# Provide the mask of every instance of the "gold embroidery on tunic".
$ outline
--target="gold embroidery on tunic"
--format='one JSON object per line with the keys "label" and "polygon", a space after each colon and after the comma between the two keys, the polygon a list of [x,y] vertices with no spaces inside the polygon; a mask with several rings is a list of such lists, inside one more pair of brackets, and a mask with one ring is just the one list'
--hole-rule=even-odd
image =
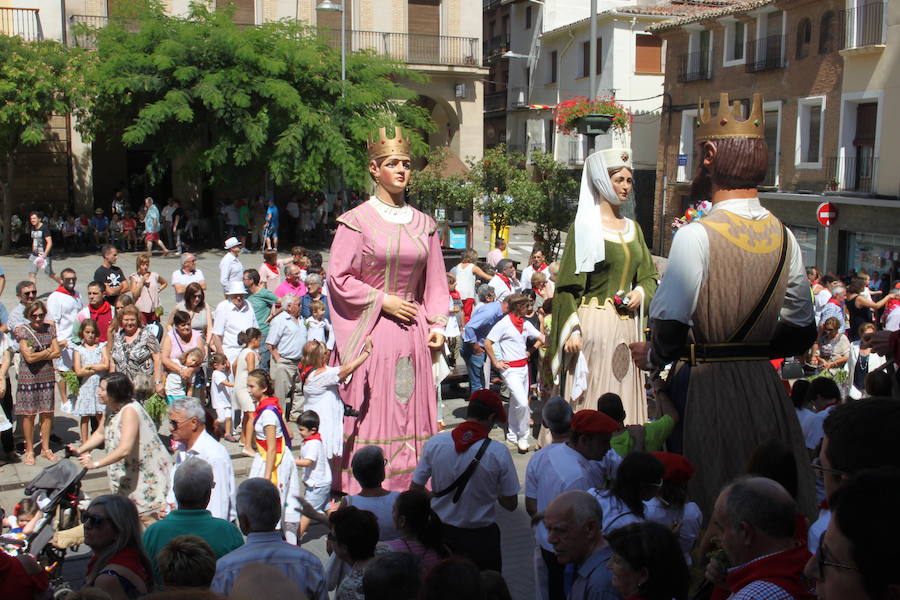
{"label": "gold embroidery on tunic", "polygon": [[772,214],[761,220],[747,219],[726,211],[721,211],[721,215],[726,221],[717,220],[701,219],[702,224],[718,233],[729,242],[746,251],[755,254],[767,254],[780,250],[782,239],[782,229],[777,219]]}

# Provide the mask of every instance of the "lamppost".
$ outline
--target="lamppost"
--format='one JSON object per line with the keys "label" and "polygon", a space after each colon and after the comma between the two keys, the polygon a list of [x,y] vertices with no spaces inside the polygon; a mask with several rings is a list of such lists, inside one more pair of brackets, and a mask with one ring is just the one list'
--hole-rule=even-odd
{"label": "lamppost", "polygon": [[344,0],[339,4],[330,0],[324,0],[317,5],[317,10],[330,11],[339,11],[341,14],[341,68],[342,96],[343,94],[343,83],[346,79],[346,56],[345,33],[345,19]]}

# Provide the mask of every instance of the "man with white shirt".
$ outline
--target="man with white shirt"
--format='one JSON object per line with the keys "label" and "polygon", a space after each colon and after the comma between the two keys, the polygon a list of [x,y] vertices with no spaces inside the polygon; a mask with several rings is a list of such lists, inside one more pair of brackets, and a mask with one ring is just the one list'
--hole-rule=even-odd
{"label": "man with white shirt", "polygon": [[220,276],[220,282],[224,290],[228,289],[230,283],[242,283],[244,268],[239,258],[241,251],[242,245],[240,241],[237,237],[229,237],[225,243],[225,248],[226,252],[219,264]]}
{"label": "man with white shirt", "polygon": [[[60,357],[54,360],[55,369],[60,373],[72,370],[74,351],[70,344],[74,334],[74,326],[77,321],[77,315],[84,305],[81,297],[75,289],[77,278],[76,272],[70,268],[65,268],[61,273],[61,285],[48,296],[47,303],[47,322],[55,325],[58,343],[60,347]],[[61,378],[58,382],[60,397],[64,399],[67,395],[66,382]]]}
{"label": "man with white shirt", "polygon": [[214,318],[213,335],[211,345],[218,352],[225,354],[231,364],[235,361],[242,348],[237,342],[238,334],[250,328],[258,328],[259,324],[252,308],[246,300],[247,291],[242,282],[231,282],[226,289],[226,299],[219,303],[215,309]]}
{"label": "man with white shirt", "polygon": [[519,292],[521,287],[519,281],[515,278],[516,272],[513,261],[509,259],[502,259],[497,264],[497,269],[495,274],[488,284],[495,290],[495,299],[502,302],[508,295]]}
{"label": "man with white shirt", "polygon": [[[591,462],[601,460],[609,450],[611,435],[620,428],[615,421],[606,415],[594,410],[580,410],[571,418],[570,437],[566,442],[556,443],[544,447],[533,456],[526,469],[525,507],[531,518],[544,512],[554,498],[569,490],[587,490],[601,485],[600,473]],[[549,541],[546,526],[540,521],[535,528],[536,546],[534,560],[536,575],[537,596],[544,600],[565,600],[563,580],[564,568],[558,561],[552,545]]]}
{"label": "man with white shirt", "polygon": [[496,503],[509,511],[516,510],[519,485],[517,473],[509,453],[504,445],[489,438],[490,431],[496,422],[505,422],[506,414],[498,394],[484,388],[471,395],[465,421],[452,431],[435,435],[427,441],[421,458],[413,474],[411,489],[423,489],[430,478],[433,492],[432,508],[442,521],[444,542],[454,554],[466,557],[482,570],[502,571],[500,530],[496,522]]}
{"label": "man with white shirt", "polygon": [[175,299],[176,303],[182,301],[186,287],[191,283],[197,283],[205,292],[207,289],[207,284],[202,270],[196,268],[196,258],[194,254],[188,253],[181,254],[181,268],[173,272],[171,280],[175,291]]}
{"label": "man with white shirt", "polygon": [[694,133],[701,161],[693,185],[695,199],[712,198],[712,210],[703,218],[681,228],[674,237],[666,272],[650,307],[652,341],[631,343],[630,348],[637,367],[656,371],[677,360],[668,379],[673,382],[672,397],[683,420],[683,455],[700,467],[688,490],[705,514],[711,514],[714,501],[722,487],[742,472],[752,452],[761,442],[776,438],[792,448],[799,474],[799,502],[803,512],[811,511],[814,503],[812,475],[808,468],[808,455],[794,409],[769,359],[803,354],[817,338],[813,305],[800,247],[790,230],[760,204],[756,189],[766,176],[768,158],[761,95],[754,94],[749,119],[736,118],[743,111],[730,103],[724,92],[714,118],[706,101]]}
{"label": "man with white shirt", "polygon": [[537,272],[545,273],[549,281],[549,266],[544,260],[544,253],[540,246],[536,245],[532,252],[529,264],[522,270],[521,279],[521,290],[532,289],[532,275]]}
{"label": "man with white shirt", "polygon": [[[171,472],[171,481],[174,482],[175,474],[184,461],[191,457],[198,457],[212,466],[214,485],[206,508],[214,517],[233,522],[237,516],[235,504],[235,478],[232,461],[226,448],[206,431],[206,415],[200,401],[192,397],[184,397],[173,401],[168,410],[171,439],[176,443],[175,456],[175,467]],[[174,508],[176,504],[174,485],[170,485],[167,501]]]}

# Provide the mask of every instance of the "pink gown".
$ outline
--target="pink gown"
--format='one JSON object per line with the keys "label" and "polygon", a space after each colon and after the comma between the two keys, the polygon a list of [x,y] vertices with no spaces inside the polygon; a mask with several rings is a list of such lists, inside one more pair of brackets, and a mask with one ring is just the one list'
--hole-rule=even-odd
{"label": "pink gown", "polygon": [[[351,458],[356,447],[375,445],[381,447],[387,460],[385,488],[394,491],[407,490],[425,442],[436,433],[436,391],[433,378],[431,352],[427,345],[429,330],[445,327],[447,319],[449,294],[439,239],[433,219],[414,209],[411,221],[403,226],[385,221],[370,203],[365,202],[337,218],[338,227],[332,244],[328,272],[328,299],[336,346],[331,358],[333,366],[346,363],[359,356],[367,335],[373,336],[373,353],[340,390],[341,400],[360,411],[359,418],[344,418],[344,447],[341,466],[341,490],[352,495],[361,491],[350,470]],[[380,312],[385,292],[417,304],[419,314],[413,323],[405,324]]]}

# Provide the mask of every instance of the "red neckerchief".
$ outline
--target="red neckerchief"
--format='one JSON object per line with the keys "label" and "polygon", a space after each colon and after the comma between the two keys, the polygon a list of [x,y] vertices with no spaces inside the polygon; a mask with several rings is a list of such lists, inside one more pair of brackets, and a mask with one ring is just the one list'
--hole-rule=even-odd
{"label": "red neckerchief", "polygon": [[478,423],[470,421],[465,421],[455,427],[451,433],[454,443],[456,452],[460,454],[464,452],[475,443],[488,437],[488,429],[484,426]]}
{"label": "red neckerchief", "polygon": [[309,441],[316,440],[322,441],[321,434],[317,432],[313,434],[304,439],[303,439],[302,443],[304,443],[304,444]]}
{"label": "red neckerchief", "polygon": [[828,302],[833,304],[839,307],[842,307],[842,304],[834,298],[833,297],[829,299]]}
{"label": "red neckerchief", "polygon": [[302,382],[306,383],[305,382],[308,377],[316,368],[312,366],[302,365],[301,363],[298,367],[299,374]]}
{"label": "red neckerchief", "polygon": [[497,275],[501,280],[502,281],[507,285],[508,289],[512,290],[511,280],[507,277],[501,273],[498,272]]}
{"label": "red neckerchief", "polygon": [[254,420],[258,419],[264,410],[270,407],[274,408],[280,416],[282,413],[279,403],[279,399],[274,396],[268,396],[261,399],[258,404],[254,414]]}
{"label": "red neckerchief", "polygon": [[89,304],[88,306],[90,315],[92,319],[97,320],[97,317],[111,312],[111,307],[108,302],[104,300],[102,304],[95,308]]}
{"label": "red neckerchief", "polygon": [[[124,548],[114,555],[108,560],[107,565],[117,564],[130,570],[140,577],[143,581],[147,582],[147,573],[136,549],[130,546]],[[86,571],[90,573],[93,568],[97,558],[96,554],[91,558]]]}
{"label": "red neckerchief", "polygon": [[524,327],[524,318],[516,315],[510,312],[508,315],[511,322],[519,333],[523,333]]}
{"label": "red neckerchief", "polygon": [[458,300],[460,300],[461,296],[459,291],[454,290],[449,292],[451,298]]}
{"label": "red neckerchief", "polygon": [[756,581],[765,581],[781,587],[792,597],[798,600],[813,600],[816,596],[810,592],[810,583],[803,574],[803,570],[811,555],[806,546],[798,546],[750,563],[728,574],[725,586],[735,594],[748,585]]}
{"label": "red neckerchief", "polygon": [[56,290],[53,291],[63,293],[72,297],[75,297],[75,293],[76,292],[67,290],[64,286],[60,284]]}
{"label": "red neckerchief", "polygon": [[534,270],[538,272],[545,270],[548,266],[548,264],[546,263],[542,263],[539,267],[535,268],[533,267]]}
{"label": "red neckerchief", "polygon": [[278,276],[279,272],[277,265],[272,265],[266,262],[262,263],[274,274]]}

